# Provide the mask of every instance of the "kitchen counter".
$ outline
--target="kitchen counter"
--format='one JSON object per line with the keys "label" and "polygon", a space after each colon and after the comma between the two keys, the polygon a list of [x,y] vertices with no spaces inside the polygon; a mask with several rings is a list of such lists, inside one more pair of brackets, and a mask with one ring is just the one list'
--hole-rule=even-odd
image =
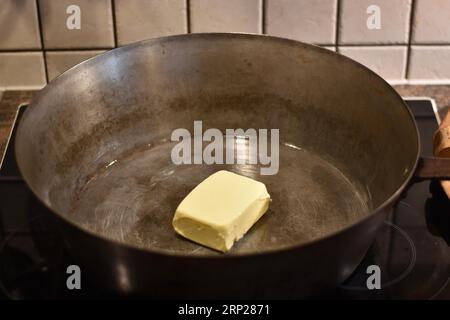
{"label": "kitchen counter", "polygon": [[439,112],[441,119],[443,119],[445,115],[450,109],[450,85],[396,85],[398,86],[393,86],[399,94],[403,97],[426,97],[433,98],[436,102]]}
{"label": "kitchen counter", "polygon": [[[0,92],[0,155],[3,155],[6,146],[8,141],[12,125],[14,120],[18,105],[24,103],[28,103],[33,96],[38,91],[5,91],[4,93]],[[450,85],[419,85],[415,86],[409,85],[399,85],[394,87],[402,97],[410,97],[414,96],[429,97],[435,99],[441,117],[441,119],[450,108]]]}
{"label": "kitchen counter", "polygon": [[37,91],[6,91],[4,92],[0,92],[0,159],[2,160],[5,149],[8,142],[11,130],[15,117],[18,105],[24,103],[28,103],[33,96]]}

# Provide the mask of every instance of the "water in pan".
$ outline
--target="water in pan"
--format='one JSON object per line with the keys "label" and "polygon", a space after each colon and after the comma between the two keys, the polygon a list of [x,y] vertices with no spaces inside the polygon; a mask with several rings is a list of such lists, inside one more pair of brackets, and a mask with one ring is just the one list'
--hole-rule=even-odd
{"label": "water in pan", "polygon": [[176,253],[206,255],[219,253],[186,240],[175,233],[171,223],[176,207],[193,188],[212,173],[224,169],[253,178],[265,183],[272,199],[269,210],[231,250],[228,254],[260,251],[280,248],[309,241],[341,229],[368,214],[369,208],[365,191],[359,188],[334,166],[317,155],[301,148],[285,143],[280,145],[279,156],[280,167],[277,175],[260,175],[259,165],[173,165],[170,156],[174,143],[166,142],[152,147],[140,148],[114,161],[97,172],[82,189],[69,215],[70,219],[82,227],[107,237],[139,247],[157,249]]}

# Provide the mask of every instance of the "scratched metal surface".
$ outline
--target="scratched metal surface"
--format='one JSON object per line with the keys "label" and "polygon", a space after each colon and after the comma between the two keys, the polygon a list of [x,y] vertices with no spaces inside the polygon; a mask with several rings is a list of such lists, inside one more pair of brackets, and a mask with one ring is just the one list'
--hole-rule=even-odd
{"label": "scratched metal surface", "polygon": [[[177,204],[196,184],[221,167],[201,165],[174,167],[168,163],[171,131],[178,128],[192,129],[194,120],[203,120],[204,128],[217,128],[223,132],[228,128],[280,129],[280,141],[300,148],[280,147],[280,169],[277,175],[255,177],[266,183],[273,200],[268,213],[235,248],[234,252],[262,251],[307,242],[348,226],[382,204],[394,194],[411,173],[418,153],[417,135],[413,121],[400,97],[382,80],[367,69],[344,57],[327,50],[293,41],[271,37],[239,34],[192,34],[146,41],[110,51],[87,61],[57,78],[36,96],[25,113],[19,126],[16,141],[17,160],[23,176],[39,198],[61,216],[101,235],[141,247],[207,255],[213,253],[176,237],[169,222]],[[253,176],[257,168],[233,166],[226,169]]]}
{"label": "scratched metal surface", "polygon": [[93,176],[80,192],[71,210],[69,218],[77,224],[105,237],[128,243],[141,248],[155,248],[170,252],[189,254],[211,254],[213,251],[184,239],[174,232],[171,222],[176,208],[181,201],[198,183],[217,170],[225,169],[265,182],[272,199],[268,213],[230,250],[229,254],[252,252],[263,249],[277,249],[313,240],[344,227],[368,214],[369,210],[367,196],[364,189],[359,190],[342,172],[313,153],[290,145],[280,145],[280,161],[282,165],[277,175],[261,176],[259,165],[174,165],[169,157],[174,143],[168,143],[131,153],[99,171],[97,175]]}

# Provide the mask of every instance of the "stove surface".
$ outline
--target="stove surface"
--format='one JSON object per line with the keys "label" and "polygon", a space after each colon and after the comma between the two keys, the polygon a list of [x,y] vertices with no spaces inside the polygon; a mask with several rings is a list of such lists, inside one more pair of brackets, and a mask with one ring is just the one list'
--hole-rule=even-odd
{"label": "stove surface", "polygon": [[[379,231],[376,239],[360,265],[350,278],[329,294],[325,298],[354,299],[450,299],[450,209],[450,202],[445,196],[438,183],[422,182],[411,185]],[[14,130],[0,172],[0,298],[24,299],[75,298],[98,297],[102,293],[94,290],[68,290],[66,286],[66,268],[74,262],[56,226],[44,207],[36,200],[21,178],[15,162],[13,149]],[[432,135],[438,126],[434,111],[430,100],[408,100],[407,102],[416,119],[420,131],[422,146],[421,155],[432,155]],[[366,268],[371,265],[378,265],[381,271],[381,290],[368,290],[366,284],[368,276]],[[19,118],[26,106],[22,106],[18,114]]]}

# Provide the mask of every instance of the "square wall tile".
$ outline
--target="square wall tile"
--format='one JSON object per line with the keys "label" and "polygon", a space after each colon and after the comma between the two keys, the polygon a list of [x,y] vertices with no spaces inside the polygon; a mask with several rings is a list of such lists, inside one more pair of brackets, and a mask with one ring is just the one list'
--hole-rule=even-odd
{"label": "square wall tile", "polygon": [[268,34],[316,44],[334,44],[335,40],[337,8],[337,0],[266,0],[266,30]]}
{"label": "square wall tile", "polygon": [[409,71],[409,80],[441,80],[450,81],[450,46],[412,46],[411,49]]}
{"label": "square wall tile", "polygon": [[0,49],[39,49],[41,46],[36,1],[34,0],[1,0],[0,5]]}
{"label": "square wall tile", "polygon": [[404,80],[406,68],[407,50],[407,46],[371,46],[369,47],[339,47],[339,52],[364,65],[385,79],[391,81],[397,81]]}
{"label": "square wall tile", "polygon": [[118,41],[118,45],[124,45],[133,42],[156,37],[185,33],[187,32],[187,12],[186,8],[187,4],[187,0],[115,0],[116,26]]}
{"label": "square wall tile", "polygon": [[[42,27],[43,29],[44,47],[47,49],[70,48],[110,48],[114,46],[114,40],[112,16],[111,4],[111,0],[97,0],[93,1],[85,0],[39,0]],[[69,18],[69,23],[77,12],[73,11],[65,12],[69,9],[69,6],[78,6],[80,10],[80,29],[70,29],[66,26]]]}
{"label": "square wall tile", "polygon": [[334,46],[321,46],[321,47],[331,51],[337,52],[337,48]]}
{"label": "square wall tile", "polygon": [[102,50],[98,50],[94,51],[55,51],[57,52],[47,51],[45,55],[47,65],[47,69],[49,80],[51,80],[70,68],[83,61],[93,57],[106,51]]}
{"label": "square wall tile", "polygon": [[237,32],[262,33],[262,0],[190,0],[190,12],[191,32]]}
{"label": "square wall tile", "polygon": [[450,0],[416,0],[416,5],[413,23],[413,28],[412,43],[446,43],[450,44]]}
{"label": "square wall tile", "polygon": [[43,87],[46,83],[44,61],[42,52],[9,52],[7,53],[0,53],[0,88],[11,89],[38,89]]}
{"label": "square wall tile", "polygon": [[[408,42],[411,7],[412,0],[341,0],[341,12],[339,33],[340,44],[405,44]],[[368,22],[374,14],[370,9],[368,14],[368,8],[373,5],[378,6],[380,19],[380,29],[369,29]]]}

